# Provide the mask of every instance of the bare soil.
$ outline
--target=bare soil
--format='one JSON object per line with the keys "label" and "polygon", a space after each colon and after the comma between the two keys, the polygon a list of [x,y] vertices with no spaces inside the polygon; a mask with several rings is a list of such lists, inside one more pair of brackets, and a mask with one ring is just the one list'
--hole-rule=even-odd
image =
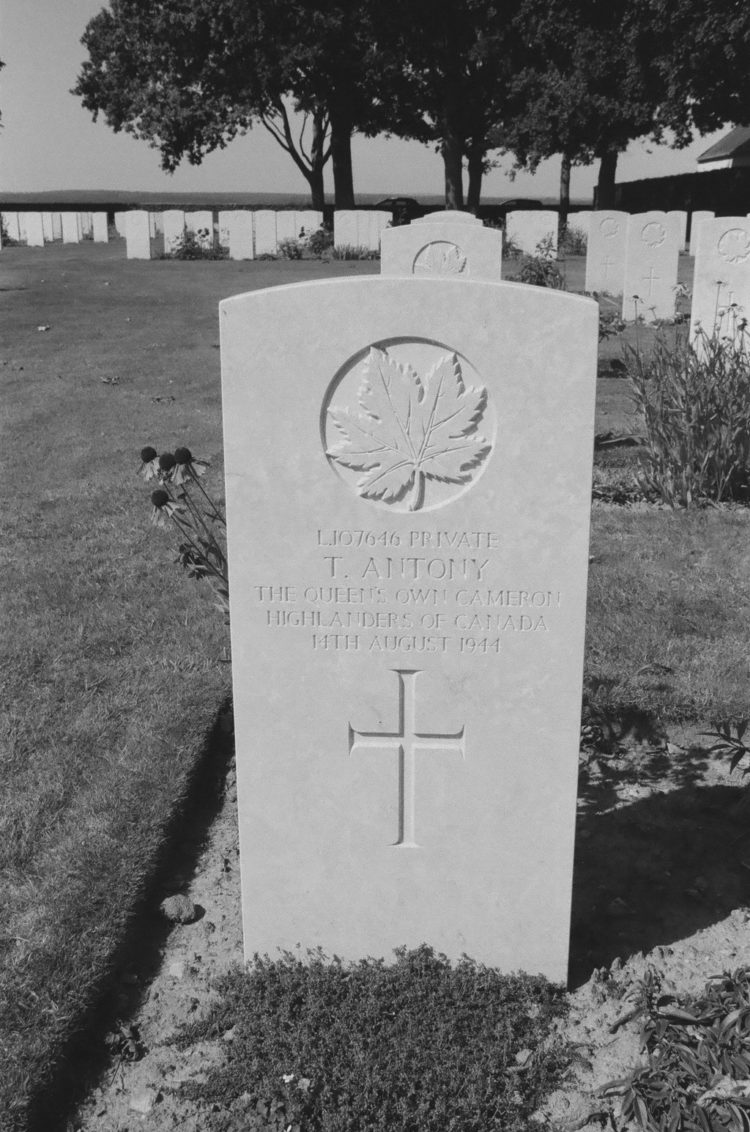
{"label": "bare soil", "polygon": [[[620,723],[619,734],[610,736],[611,752],[581,754],[569,987],[571,1011],[562,1033],[576,1046],[576,1058],[565,1087],[554,1094],[535,1120],[536,1127],[569,1132],[587,1125],[629,1129],[619,1115],[619,1101],[601,1089],[641,1063],[637,1021],[616,1025],[627,1009],[621,994],[652,966],[662,975],[665,990],[682,995],[701,991],[709,977],[750,963],[750,813],[738,771],[730,777],[726,761],[709,753],[710,740],[694,729],[666,736],[649,733],[649,726],[637,718]],[[209,1115],[198,1103],[182,1100],[176,1090],[182,1081],[200,1080],[209,1067],[222,1061],[222,1044],[231,1040],[231,1030],[215,1043],[201,1043],[181,1053],[165,1042],[185,1023],[206,1010],[212,1000],[212,979],[242,958],[235,774],[230,766],[221,805],[191,878],[175,875],[175,891],[184,892],[202,912],[196,923],[175,925],[164,940],[156,969],[145,976],[132,969],[123,973],[122,1001],[132,1004],[113,1024],[108,1040],[109,1054],[101,1076],[67,1127],[72,1132],[159,1132],[174,1128],[194,1132],[204,1129]]]}

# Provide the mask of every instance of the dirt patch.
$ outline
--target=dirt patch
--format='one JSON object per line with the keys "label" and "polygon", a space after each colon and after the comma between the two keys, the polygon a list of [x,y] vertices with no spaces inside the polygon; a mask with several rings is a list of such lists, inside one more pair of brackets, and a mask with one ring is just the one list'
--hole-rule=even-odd
{"label": "dirt patch", "polygon": [[[571,1012],[563,1032],[576,1046],[576,1059],[566,1088],[555,1093],[539,1117],[539,1128],[568,1130],[602,1124],[614,1107],[616,1129],[628,1128],[617,1115],[618,1103],[600,1094],[601,1086],[624,1075],[640,1061],[637,1021],[618,1025],[628,1007],[621,994],[652,966],[660,973],[666,990],[679,994],[699,992],[709,977],[750,963],[750,807],[725,762],[708,753],[709,741],[691,730],[654,743],[626,736],[612,754],[582,755],[573,904],[570,985]],[[73,1132],[159,1132],[173,1128],[196,1132],[205,1128],[206,1112],[172,1094],[181,1081],[198,1080],[222,1057],[222,1044],[231,1040],[231,1030],[217,1043],[201,1043],[181,1053],[165,1042],[183,1023],[206,1010],[212,999],[211,980],[242,957],[235,776],[230,768],[224,800],[186,895],[205,912],[196,923],[175,925],[163,946],[159,971],[140,988],[138,1008],[127,1020],[120,1020],[109,1037],[110,1057],[100,1081],[67,1127]]]}

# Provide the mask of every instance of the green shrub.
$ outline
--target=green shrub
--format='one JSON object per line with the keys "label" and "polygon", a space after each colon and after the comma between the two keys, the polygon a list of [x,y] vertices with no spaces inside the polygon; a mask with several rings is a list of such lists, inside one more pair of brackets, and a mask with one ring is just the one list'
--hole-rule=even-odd
{"label": "green shrub", "polygon": [[325,228],[321,227],[309,235],[307,245],[310,252],[313,256],[320,257],[333,248],[334,244],[333,232]]}
{"label": "green shrub", "polygon": [[750,495],[750,356],[745,328],[738,327],[734,335],[698,333],[693,344],[677,337],[670,345],[663,336],[657,339],[650,355],[645,359],[639,348],[626,348],[627,366],[635,403],[645,422],[646,443],[640,453],[642,487],[673,507],[686,507],[699,503],[749,499]]}
{"label": "green shrub", "polygon": [[208,1020],[191,1026],[178,1039],[180,1046],[233,1031],[223,1065],[210,1072],[205,1082],[182,1087],[214,1110],[206,1129],[303,1129],[307,1132],[502,1132],[525,1132],[529,1117],[561,1074],[562,1053],[558,1046],[544,1046],[552,1021],[564,1011],[564,994],[541,977],[503,975],[465,959],[454,965],[425,945],[413,951],[397,950],[395,964],[369,959],[350,965],[316,952],[305,961],[287,952],[279,961],[256,957],[249,970],[230,973],[219,984],[220,999]]}
{"label": "green shrub", "polygon": [[553,241],[548,237],[538,243],[535,255],[521,254],[517,272],[509,277],[512,281],[516,281],[548,288],[560,289],[564,288],[564,277],[558,266]]}
{"label": "green shrub", "polygon": [[186,230],[175,244],[172,250],[164,254],[161,258],[181,260],[217,260],[227,258],[228,250],[217,243],[214,236],[211,242],[207,247],[209,233],[208,229],[203,228],[194,233]]}
{"label": "green shrub", "polygon": [[358,245],[342,244],[344,245],[334,245],[332,249],[332,258],[338,260],[366,260],[379,258],[379,252],[370,249],[364,246]]}
{"label": "green shrub", "polygon": [[302,260],[306,245],[304,240],[297,238],[286,238],[278,241],[278,253],[282,258],[292,260]]}

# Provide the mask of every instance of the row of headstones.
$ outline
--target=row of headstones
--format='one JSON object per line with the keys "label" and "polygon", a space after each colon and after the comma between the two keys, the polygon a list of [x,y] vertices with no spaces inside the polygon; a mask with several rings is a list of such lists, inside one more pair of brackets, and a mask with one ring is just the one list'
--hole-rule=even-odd
{"label": "row of headstones", "polygon": [[107,214],[103,212],[68,212],[2,211],[3,228],[8,237],[16,243],[24,243],[28,246],[39,246],[61,240],[65,243],[77,243],[84,239],[91,239],[97,242],[107,242],[108,238]]}
{"label": "row of headstones", "polygon": [[[592,212],[588,241],[585,286],[587,293],[604,292],[622,296],[622,317],[629,322],[642,315],[647,321],[673,318],[676,310],[679,254],[684,246],[684,232],[679,214],[654,211],[633,215],[615,211]],[[694,337],[699,325],[710,335],[724,311],[733,306],[737,312],[750,312],[750,216],[716,217],[710,211],[692,213],[690,249],[695,258],[692,290],[691,332]]]}

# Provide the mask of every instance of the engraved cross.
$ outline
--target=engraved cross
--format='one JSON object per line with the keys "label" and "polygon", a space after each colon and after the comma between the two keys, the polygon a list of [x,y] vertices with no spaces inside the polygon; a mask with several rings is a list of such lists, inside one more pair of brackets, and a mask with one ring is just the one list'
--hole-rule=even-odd
{"label": "engraved cross", "polygon": [[648,294],[650,298],[653,294],[653,288],[654,282],[661,278],[657,275],[656,275],[653,267],[651,267],[648,276],[641,277],[649,283],[649,287]]}
{"label": "engraved cross", "polygon": [[603,277],[605,281],[607,280],[609,267],[614,266],[614,261],[607,256],[606,256],[601,260],[601,265],[603,269]]}
{"label": "engraved cross", "polygon": [[415,685],[419,670],[393,670],[397,675],[399,686],[399,705],[398,730],[393,732],[383,731],[369,732],[357,731],[349,723],[349,755],[360,749],[375,749],[395,751],[398,757],[398,786],[399,806],[398,837],[394,845],[400,847],[418,847],[415,832],[415,786],[416,752],[421,751],[449,751],[465,757],[464,738],[464,727],[454,733],[436,733],[420,732],[416,730],[416,698]]}

